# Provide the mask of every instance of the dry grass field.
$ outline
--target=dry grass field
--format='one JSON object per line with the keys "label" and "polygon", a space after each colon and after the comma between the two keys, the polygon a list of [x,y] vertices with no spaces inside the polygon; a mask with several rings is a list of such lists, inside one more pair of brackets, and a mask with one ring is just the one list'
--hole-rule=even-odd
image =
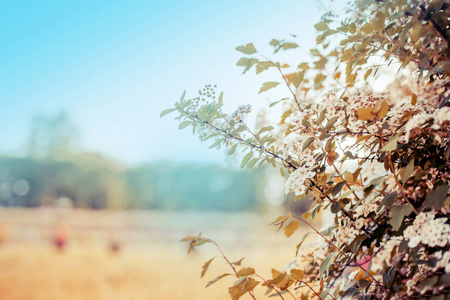
{"label": "dry grass field", "polygon": [[[218,258],[214,261],[205,277],[200,279],[201,268],[204,262],[219,254],[211,245],[206,245],[191,254],[186,253],[187,245],[178,241],[183,237],[203,231],[203,235],[217,240],[231,260],[237,260],[245,256],[244,266],[254,266],[259,274],[268,277],[272,267],[280,269],[293,258],[301,232],[288,239],[268,225],[278,214],[228,213],[181,213],[147,212],[75,211],[65,212],[48,209],[21,210],[13,209],[0,209],[0,258],[0,300],[41,300],[81,299],[85,300],[146,299],[229,299],[227,288],[234,281],[230,276],[208,288],[204,288],[207,282],[219,274],[229,271],[224,262]],[[65,246],[61,248],[56,247],[55,239],[64,239]],[[258,299],[263,298],[264,290],[260,289]]]}

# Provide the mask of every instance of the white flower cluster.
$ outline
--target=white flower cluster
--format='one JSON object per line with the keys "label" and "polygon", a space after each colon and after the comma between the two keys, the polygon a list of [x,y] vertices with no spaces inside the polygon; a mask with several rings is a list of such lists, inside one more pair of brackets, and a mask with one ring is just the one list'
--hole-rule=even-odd
{"label": "white flower cluster", "polygon": [[[436,264],[433,268],[427,265],[419,265],[414,274],[412,278],[411,278],[406,282],[407,292],[408,295],[411,295],[417,292],[423,294],[427,292],[431,287],[426,288],[421,290],[418,287],[421,281],[429,276],[430,271],[435,272],[443,268],[446,273],[450,273],[450,252],[446,250],[443,254],[442,251],[438,251],[433,254],[428,256],[424,252],[419,259],[424,260],[436,259]],[[407,254],[403,260],[407,261],[409,257]]]}
{"label": "white flower cluster", "polygon": [[299,162],[301,166],[291,174],[286,182],[285,187],[285,193],[288,193],[293,190],[296,196],[303,195],[306,191],[305,181],[314,177],[317,174],[314,170],[317,165],[317,161],[314,157],[313,149],[319,148],[320,144],[316,139],[304,150],[302,150],[305,142],[309,137],[308,135],[299,135],[297,138],[291,141],[284,147],[283,156],[284,159],[291,159]]}
{"label": "white flower cluster", "polygon": [[251,113],[252,109],[251,110],[251,105],[240,105],[242,106],[238,106],[238,107],[229,117],[230,120],[234,120],[236,123],[240,123],[244,121],[245,117],[245,115]]}
{"label": "white flower cluster", "polygon": [[351,221],[349,221],[346,226],[344,226],[338,227],[334,234],[336,239],[336,246],[338,247],[342,247],[350,244],[356,237],[362,233],[362,231],[356,228],[355,224]]}
{"label": "white flower cluster", "polygon": [[346,104],[338,95],[338,91],[332,91],[326,95],[322,101],[319,105],[318,110],[321,111],[325,110],[325,115],[327,119],[330,119],[337,116],[341,120],[345,118],[345,110]]}
{"label": "white flower cluster", "polygon": [[316,161],[314,158],[312,149],[316,149],[320,147],[320,143],[316,140],[313,141],[310,146],[303,150],[303,146],[307,139],[312,136],[306,135],[298,135],[296,138],[287,143],[283,150],[283,158],[286,159],[290,158],[300,163],[304,163],[311,167],[315,167]]}
{"label": "white flower cluster", "polygon": [[409,240],[408,245],[411,249],[417,246],[421,243],[428,246],[433,247],[445,247],[450,241],[450,225],[446,224],[448,218],[439,218],[435,219],[436,211],[425,212],[421,212],[415,219],[412,225],[406,228],[403,234],[405,238]]}
{"label": "white flower cluster", "polygon": [[442,251],[437,251],[437,252],[432,255],[437,259],[437,262],[434,268],[433,267],[433,271],[436,271],[441,268],[445,268],[444,269],[446,273],[450,273],[450,251],[445,251],[443,255]]}
{"label": "white flower cluster", "polygon": [[387,242],[385,237],[383,240],[379,248],[375,249],[376,254],[372,259],[372,266],[371,270],[377,273],[381,272],[387,267],[385,266],[390,266],[400,261],[402,257],[398,255],[393,257],[393,252],[395,248],[397,248],[404,238],[400,237],[391,237]]}
{"label": "white flower cluster", "polygon": [[362,216],[366,217],[372,212],[376,212],[382,199],[382,197],[380,196],[376,196],[372,194],[370,194],[367,198],[362,201],[355,211],[355,217],[360,217]]}
{"label": "white flower cluster", "polygon": [[316,174],[316,172],[310,169],[310,167],[306,165],[305,165],[298,168],[293,172],[290,175],[286,182],[285,187],[285,192],[286,194],[292,191],[294,192],[296,196],[303,195],[306,191],[305,180],[313,178]]}

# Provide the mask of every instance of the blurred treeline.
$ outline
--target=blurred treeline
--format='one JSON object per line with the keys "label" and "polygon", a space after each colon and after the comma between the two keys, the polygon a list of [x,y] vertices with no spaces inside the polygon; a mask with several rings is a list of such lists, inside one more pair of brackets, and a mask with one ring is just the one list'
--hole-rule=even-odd
{"label": "blurred treeline", "polygon": [[238,171],[216,166],[197,166],[193,165],[177,166],[164,163],[154,163],[131,168],[127,168],[98,154],[80,151],[77,147],[78,133],[67,114],[62,113],[50,118],[40,116],[34,119],[26,157],[0,157],[0,206],[20,206],[29,207],[62,205],[98,209],[110,208],[131,209],[168,209],[233,210],[247,210],[255,208],[257,204],[259,186],[263,175],[256,171]]}

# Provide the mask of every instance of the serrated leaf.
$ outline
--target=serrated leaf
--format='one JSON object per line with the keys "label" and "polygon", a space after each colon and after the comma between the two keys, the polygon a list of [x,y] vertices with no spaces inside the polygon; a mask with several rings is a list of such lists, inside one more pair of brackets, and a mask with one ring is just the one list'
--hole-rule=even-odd
{"label": "serrated leaf", "polygon": [[245,292],[248,292],[253,290],[253,289],[260,283],[252,278],[247,278],[247,279],[243,284],[243,288]]}
{"label": "serrated leaf", "polygon": [[301,280],[303,279],[305,274],[303,270],[297,269],[291,269],[290,272],[290,278],[294,279],[295,280]]}
{"label": "serrated leaf", "polygon": [[248,44],[240,46],[239,46],[235,48],[236,50],[248,55],[255,54],[257,52],[253,44],[254,43],[248,43]]}
{"label": "serrated leaf", "polygon": [[296,219],[292,219],[290,223],[284,228],[284,232],[286,236],[286,237],[290,237],[300,226],[300,221]]}
{"label": "serrated leaf", "polygon": [[243,74],[247,72],[247,71],[251,69],[251,67],[257,63],[260,60],[253,58],[242,57],[236,64],[237,66],[241,66],[245,67]]}
{"label": "serrated leaf", "polygon": [[262,86],[259,91],[259,94],[266,91],[279,85],[281,83],[277,82],[264,82]]}
{"label": "serrated leaf", "polygon": [[230,263],[236,266],[240,266],[245,257],[241,258],[240,260],[233,262]]}
{"label": "serrated leaf", "polygon": [[185,121],[181,123],[180,123],[178,127],[179,131],[180,130],[187,127],[188,126],[193,122],[189,121]]}
{"label": "serrated leaf", "polygon": [[227,276],[231,275],[233,274],[227,273],[220,275],[213,279],[214,280],[209,281],[205,287],[206,288],[210,286],[221,279]]}
{"label": "serrated leaf", "polygon": [[237,272],[236,276],[238,277],[247,276],[255,274],[255,272],[254,268],[253,268],[247,267],[249,268],[244,268]]}
{"label": "serrated leaf", "polygon": [[404,217],[409,215],[413,210],[413,207],[409,204],[405,204],[403,205],[395,206],[390,209],[390,223],[394,230],[397,231],[401,226],[403,222]]}
{"label": "serrated leaf", "polygon": [[211,263],[216,257],[214,257],[208,261],[203,265],[201,274],[201,278],[205,275],[209,267],[209,266]]}

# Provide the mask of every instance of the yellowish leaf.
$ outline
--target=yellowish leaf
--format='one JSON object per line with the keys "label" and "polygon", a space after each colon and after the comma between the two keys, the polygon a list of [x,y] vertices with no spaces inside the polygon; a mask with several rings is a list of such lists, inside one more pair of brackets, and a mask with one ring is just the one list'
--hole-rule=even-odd
{"label": "yellowish leaf", "polygon": [[381,106],[377,113],[377,118],[380,120],[385,116],[389,109],[389,108],[388,104],[386,100],[383,100],[381,104]]}
{"label": "yellowish leaf", "polygon": [[302,280],[304,278],[304,274],[305,275],[303,270],[297,269],[291,269],[290,273],[290,277],[293,279],[298,280]]}
{"label": "yellowish leaf", "polygon": [[344,174],[345,181],[349,184],[354,184],[354,178],[352,173],[348,171],[345,171]]}
{"label": "yellowish leaf", "polygon": [[236,276],[239,277],[246,276],[250,275],[255,274],[255,270],[252,268],[245,268],[241,269],[241,270],[237,272]]}
{"label": "yellowish leaf", "polygon": [[374,116],[372,110],[372,108],[368,107],[362,107],[357,110],[358,115],[358,119],[361,120],[372,120]]}
{"label": "yellowish leaf", "polygon": [[237,300],[246,293],[253,290],[259,283],[259,282],[251,278],[245,278],[245,280],[240,280],[233,286],[229,288],[229,293],[232,299],[233,300]]}
{"label": "yellowish leaf", "polygon": [[201,274],[201,278],[205,275],[208,269],[210,264],[215,258],[214,256],[213,258],[208,261],[203,265]]}
{"label": "yellowish leaf", "polygon": [[296,219],[292,219],[290,223],[284,228],[284,232],[286,236],[286,237],[290,237],[300,226],[300,221]]}
{"label": "yellowish leaf", "polygon": [[247,278],[247,280],[243,283],[243,287],[244,291],[248,292],[253,290],[253,289],[260,283],[252,278]]}
{"label": "yellowish leaf", "polygon": [[417,95],[413,93],[411,99],[411,103],[412,105],[416,105],[417,101]]}

